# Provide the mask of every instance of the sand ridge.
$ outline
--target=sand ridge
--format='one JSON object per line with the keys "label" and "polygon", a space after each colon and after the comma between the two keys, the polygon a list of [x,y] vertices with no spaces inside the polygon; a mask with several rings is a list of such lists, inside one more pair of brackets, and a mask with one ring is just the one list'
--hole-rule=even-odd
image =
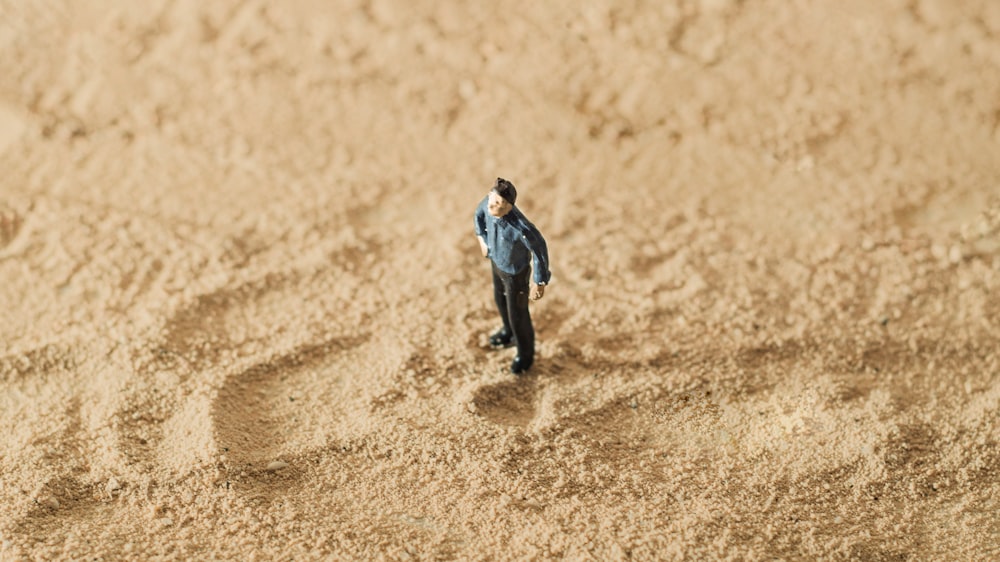
{"label": "sand ridge", "polygon": [[[433,2],[177,1],[138,5],[112,0],[83,4],[0,1],[0,414],[0,560],[73,559],[988,559],[999,556],[1000,406],[1000,9],[991,1],[794,2],[518,3],[484,6]],[[510,353],[486,350],[486,335],[497,327],[487,269],[472,235],[472,211],[497,175],[518,185],[518,204],[549,240],[554,283],[532,309],[539,345],[536,365],[526,378],[508,374]]]}

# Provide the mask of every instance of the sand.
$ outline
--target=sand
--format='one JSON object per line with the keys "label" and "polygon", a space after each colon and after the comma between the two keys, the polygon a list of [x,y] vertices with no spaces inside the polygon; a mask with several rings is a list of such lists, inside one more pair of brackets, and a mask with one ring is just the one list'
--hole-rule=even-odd
{"label": "sand", "polygon": [[[981,560],[1000,557],[1000,7],[994,0],[553,2],[89,1],[2,0],[0,15],[0,560],[627,559]],[[554,281],[532,311],[539,342],[535,368],[519,379],[507,371],[514,350],[488,351],[486,336],[498,327],[489,274],[472,232],[472,212],[498,175],[518,185],[518,205],[548,239]]]}

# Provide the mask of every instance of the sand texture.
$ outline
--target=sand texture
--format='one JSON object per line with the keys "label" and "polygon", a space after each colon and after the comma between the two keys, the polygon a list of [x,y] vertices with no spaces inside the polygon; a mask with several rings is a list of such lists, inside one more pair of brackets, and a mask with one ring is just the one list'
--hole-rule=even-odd
{"label": "sand texture", "polygon": [[[557,2],[0,0],[0,560],[523,560],[1000,560],[1000,2],[993,0],[701,0]],[[554,280],[531,310],[539,340],[535,368],[519,379],[508,372],[513,350],[487,350],[487,335],[498,327],[488,266],[473,235],[473,211],[498,175],[516,183],[519,207],[547,238]]]}

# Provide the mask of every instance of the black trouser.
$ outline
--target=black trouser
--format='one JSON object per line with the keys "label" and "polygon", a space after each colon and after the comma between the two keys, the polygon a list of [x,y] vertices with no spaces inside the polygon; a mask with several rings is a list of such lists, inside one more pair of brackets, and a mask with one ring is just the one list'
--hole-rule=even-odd
{"label": "black trouser", "polygon": [[494,293],[495,299],[505,330],[513,335],[517,348],[518,356],[529,364],[533,360],[534,350],[534,332],[529,311],[529,279],[531,268],[527,266],[519,273],[511,275],[499,269],[496,265],[492,263]]}

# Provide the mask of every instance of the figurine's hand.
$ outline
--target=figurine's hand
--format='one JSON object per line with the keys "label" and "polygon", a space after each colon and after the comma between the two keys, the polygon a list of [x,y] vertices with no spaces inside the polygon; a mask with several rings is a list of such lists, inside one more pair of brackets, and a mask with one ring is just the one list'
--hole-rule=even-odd
{"label": "figurine's hand", "polygon": [[545,285],[534,285],[531,292],[531,300],[538,300],[542,298],[544,294],[545,290]]}
{"label": "figurine's hand", "polygon": [[484,258],[488,256],[488,247],[484,239],[480,237],[476,237],[479,242],[481,249],[481,253]]}

